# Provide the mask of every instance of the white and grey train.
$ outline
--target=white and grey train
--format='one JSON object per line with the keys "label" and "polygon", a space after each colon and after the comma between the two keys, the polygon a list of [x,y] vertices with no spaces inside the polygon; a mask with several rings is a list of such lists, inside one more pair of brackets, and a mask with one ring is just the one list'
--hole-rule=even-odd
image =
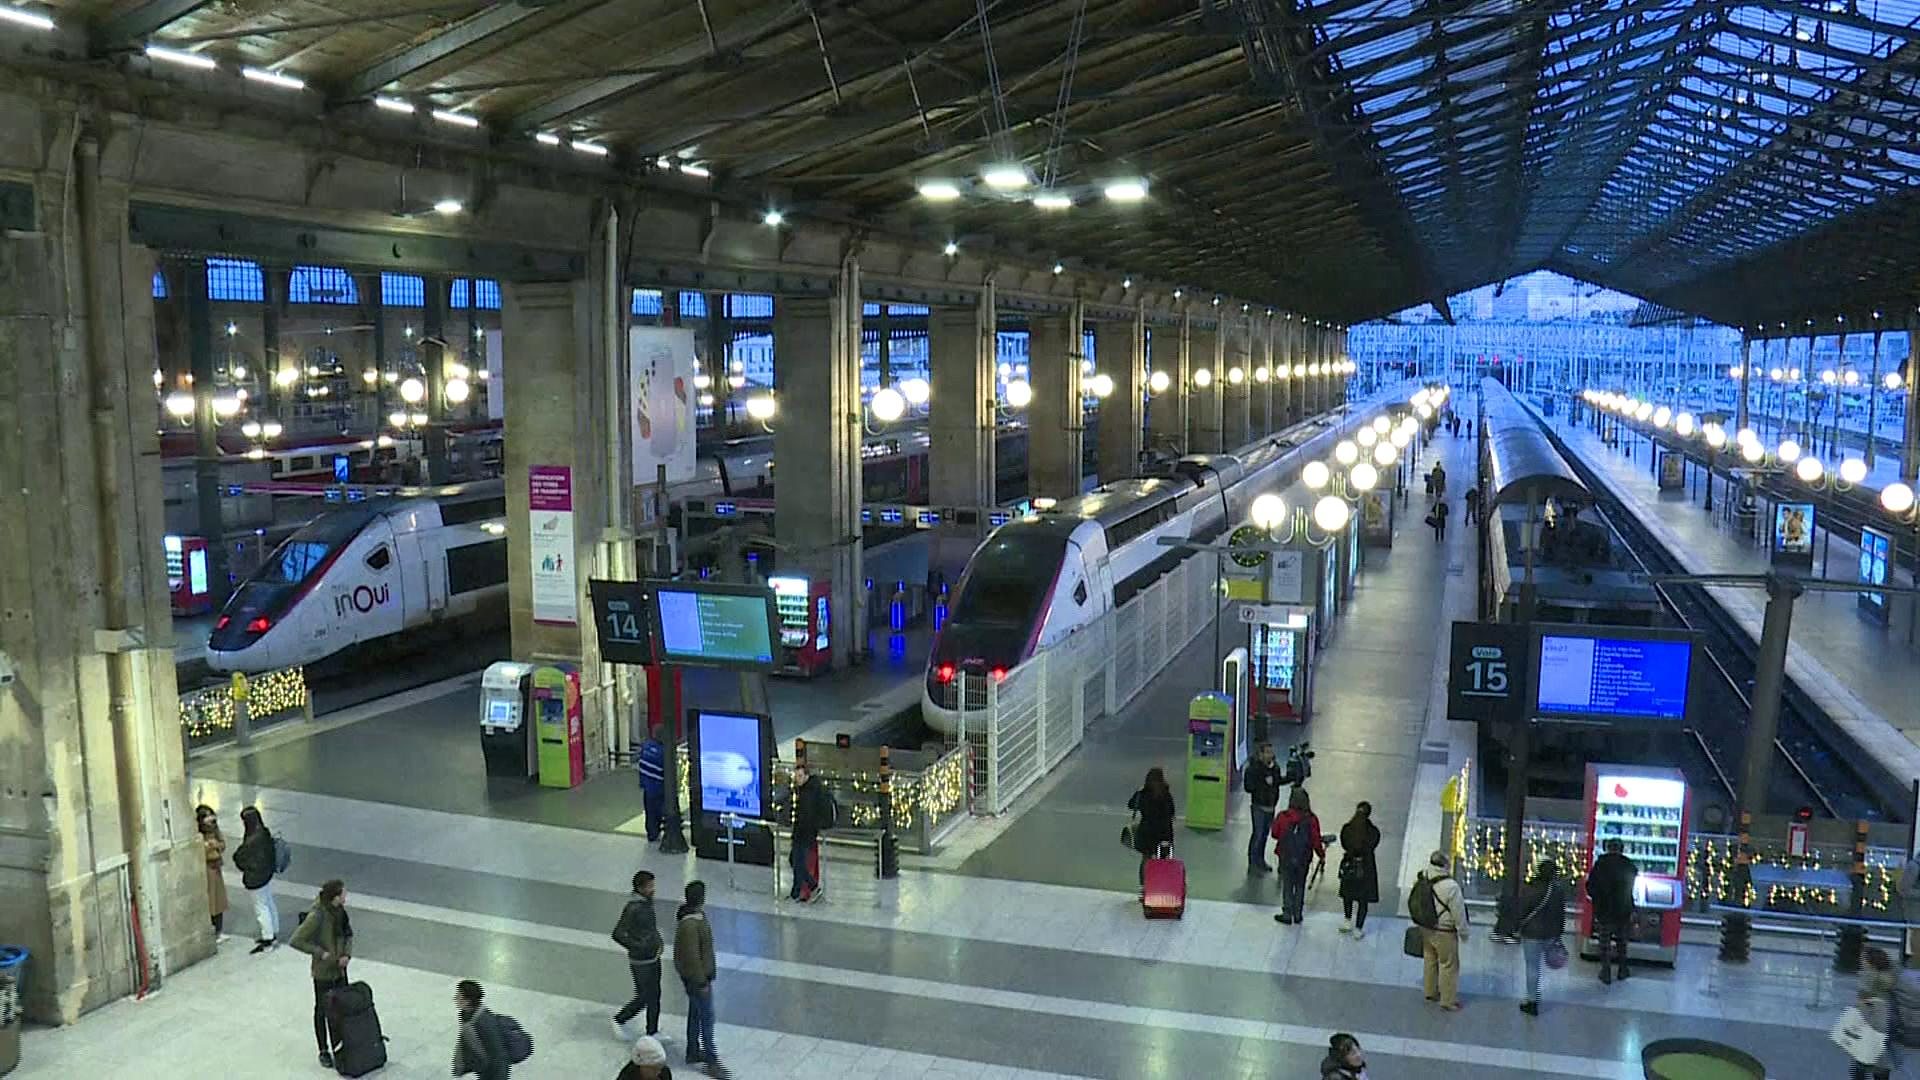
{"label": "white and grey train", "polygon": [[997,677],[1118,607],[1190,554],[1159,543],[1164,536],[1205,542],[1223,534],[1231,523],[1245,521],[1256,495],[1284,490],[1308,461],[1328,458],[1341,436],[1387,411],[1385,401],[1355,407],[1341,424],[1327,418],[1308,421],[1227,454],[1187,455],[1173,462],[1159,475],[1116,481],[995,529],[972,555],[960,579],[949,616],[933,643],[923,687],[922,715],[930,730],[953,732],[963,675]]}
{"label": "white and grey train", "polygon": [[317,663],[352,647],[435,626],[503,621],[506,609],[507,571],[504,487],[496,480],[369,499],[324,512],[290,535],[236,591],[221,612],[209,636],[207,661],[214,670],[256,672]]}

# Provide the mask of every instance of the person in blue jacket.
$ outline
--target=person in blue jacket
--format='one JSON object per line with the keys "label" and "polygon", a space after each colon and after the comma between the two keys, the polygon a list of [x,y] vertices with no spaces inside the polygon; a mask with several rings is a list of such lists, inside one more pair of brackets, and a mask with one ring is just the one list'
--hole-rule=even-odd
{"label": "person in blue jacket", "polygon": [[661,735],[662,729],[658,724],[650,729],[647,739],[641,743],[635,755],[639,784],[642,792],[648,842],[657,842],[661,835],[665,813],[666,751]]}

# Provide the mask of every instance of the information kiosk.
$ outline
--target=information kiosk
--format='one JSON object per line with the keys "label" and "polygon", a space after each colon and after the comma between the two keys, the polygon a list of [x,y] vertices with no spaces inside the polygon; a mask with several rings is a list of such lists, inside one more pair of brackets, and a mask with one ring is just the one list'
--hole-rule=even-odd
{"label": "information kiosk", "polygon": [[585,779],[583,716],[578,669],[570,665],[542,665],[532,670],[530,696],[538,740],[539,780],[542,787],[577,788]]}
{"label": "information kiosk", "polygon": [[1188,827],[1217,830],[1225,826],[1230,784],[1230,768],[1227,753],[1233,709],[1232,698],[1217,692],[1202,692],[1191,699],[1188,717],[1188,738],[1186,820]]}
{"label": "information kiosk", "polygon": [[[740,711],[693,709],[687,715],[690,772],[688,790],[693,812],[692,834],[695,853],[702,858],[728,859],[728,844],[733,845],[733,862],[771,866],[774,853],[772,836],[766,822],[771,802],[771,778],[777,758],[770,715]],[[738,817],[739,827],[728,829],[727,818]]]}
{"label": "information kiosk", "polygon": [[502,660],[490,665],[483,674],[480,707],[481,739],[487,775],[529,780],[537,774],[538,760],[532,726],[526,722],[531,665]]}

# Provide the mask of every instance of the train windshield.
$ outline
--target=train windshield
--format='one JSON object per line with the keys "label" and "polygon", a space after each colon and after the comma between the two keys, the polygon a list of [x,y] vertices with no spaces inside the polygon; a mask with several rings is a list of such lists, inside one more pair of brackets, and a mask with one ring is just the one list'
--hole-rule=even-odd
{"label": "train windshield", "polygon": [[324,563],[330,548],[325,542],[300,539],[296,536],[285,542],[260,569],[254,580],[263,584],[293,585],[301,582]]}
{"label": "train windshield", "polygon": [[286,539],[236,591],[228,601],[209,639],[210,648],[239,649],[280,620],[305,586],[322,574],[336,552],[348,544],[375,515],[370,508],[333,511],[314,519]]}
{"label": "train windshield", "polygon": [[963,583],[953,617],[956,622],[1025,626],[1031,622],[1051,587],[1068,546],[1064,536],[1014,529],[990,540],[976,555]]}

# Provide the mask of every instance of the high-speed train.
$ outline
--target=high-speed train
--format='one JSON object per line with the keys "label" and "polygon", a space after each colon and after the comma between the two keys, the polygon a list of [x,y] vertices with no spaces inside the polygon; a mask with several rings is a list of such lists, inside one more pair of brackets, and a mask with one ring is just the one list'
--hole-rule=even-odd
{"label": "high-speed train", "polygon": [[316,663],[350,647],[441,624],[505,620],[507,596],[507,550],[504,487],[498,480],[369,499],[324,512],[291,534],[235,592],[222,610],[209,637],[207,662],[214,670],[256,672]]}
{"label": "high-speed train", "polygon": [[1003,677],[1007,671],[1122,604],[1171,569],[1190,553],[1159,544],[1163,536],[1206,542],[1224,533],[1230,523],[1244,521],[1256,495],[1282,490],[1308,461],[1327,458],[1342,436],[1387,410],[1384,401],[1354,407],[1343,423],[1324,418],[1305,422],[1227,454],[1187,455],[1171,463],[1162,475],[1116,481],[995,529],[974,552],[961,576],[947,621],[933,643],[923,687],[922,716],[929,728],[947,734],[954,730],[962,675]]}

